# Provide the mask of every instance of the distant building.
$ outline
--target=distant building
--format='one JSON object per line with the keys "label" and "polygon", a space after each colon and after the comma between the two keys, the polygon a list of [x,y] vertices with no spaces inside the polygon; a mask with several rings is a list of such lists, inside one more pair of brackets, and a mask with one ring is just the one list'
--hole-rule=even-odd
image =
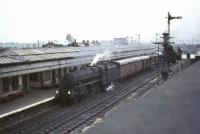
{"label": "distant building", "polygon": [[128,39],[126,38],[114,38],[114,44],[117,45],[128,45]]}
{"label": "distant building", "polygon": [[49,42],[48,43],[43,45],[43,47],[49,47],[47,48],[58,47],[63,47],[63,44],[57,44],[51,41]]}

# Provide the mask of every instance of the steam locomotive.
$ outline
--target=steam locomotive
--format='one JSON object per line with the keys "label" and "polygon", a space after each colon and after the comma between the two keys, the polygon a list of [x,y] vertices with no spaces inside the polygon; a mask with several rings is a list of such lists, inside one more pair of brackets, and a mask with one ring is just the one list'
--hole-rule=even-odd
{"label": "steam locomotive", "polygon": [[64,75],[59,86],[59,90],[56,93],[56,101],[62,104],[75,103],[81,100],[89,97],[104,91],[110,84],[116,82],[121,79],[124,79],[129,76],[142,71],[145,70],[150,69],[158,63],[158,56],[153,54],[153,55],[135,57],[131,58],[114,61],[106,61],[100,62],[93,66],[89,66],[80,70],[76,72],[70,73]]}

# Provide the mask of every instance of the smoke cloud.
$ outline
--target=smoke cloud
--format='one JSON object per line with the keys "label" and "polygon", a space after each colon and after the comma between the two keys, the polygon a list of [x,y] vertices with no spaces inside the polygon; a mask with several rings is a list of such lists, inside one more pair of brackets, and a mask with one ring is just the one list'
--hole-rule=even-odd
{"label": "smoke cloud", "polygon": [[94,58],[90,65],[91,66],[95,65],[98,61],[103,60],[109,60],[111,58],[112,54],[110,51],[107,50],[102,53],[98,53]]}

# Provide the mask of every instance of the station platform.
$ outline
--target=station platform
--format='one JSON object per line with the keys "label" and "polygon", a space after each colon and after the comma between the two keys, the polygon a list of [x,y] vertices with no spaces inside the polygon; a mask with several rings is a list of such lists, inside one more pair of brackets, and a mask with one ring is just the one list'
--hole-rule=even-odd
{"label": "station platform", "polygon": [[197,62],[172,77],[161,85],[144,96],[136,100],[132,100],[126,103],[122,104],[115,109],[110,112],[104,117],[97,122],[86,128],[80,133],[85,134],[200,134],[200,62]]}
{"label": "station platform", "polygon": [[36,105],[40,103],[42,103],[49,100],[54,98],[56,90],[56,88],[52,88],[52,89],[45,90],[39,89],[33,89],[28,93],[22,97],[15,99],[12,101],[5,103],[0,103],[0,119],[3,118],[8,115],[27,108],[31,107],[32,105]]}

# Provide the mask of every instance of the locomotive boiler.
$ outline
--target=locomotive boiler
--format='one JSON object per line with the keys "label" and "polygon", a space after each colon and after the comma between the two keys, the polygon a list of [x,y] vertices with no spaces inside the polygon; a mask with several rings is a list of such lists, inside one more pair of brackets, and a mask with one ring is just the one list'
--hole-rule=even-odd
{"label": "locomotive boiler", "polygon": [[110,83],[118,80],[120,76],[119,67],[119,65],[117,63],[113,62],[101,62],[96,65],[87,67],[82,69],[78,71],[73,73],[69,73],[63,76],[63,77],[60,84],[59,89],[56,95],[56,97],[60,103],[64,104],[62,103],[75,102],[80,101],[80,100],[94,95],[97,94],[105,89]]}

